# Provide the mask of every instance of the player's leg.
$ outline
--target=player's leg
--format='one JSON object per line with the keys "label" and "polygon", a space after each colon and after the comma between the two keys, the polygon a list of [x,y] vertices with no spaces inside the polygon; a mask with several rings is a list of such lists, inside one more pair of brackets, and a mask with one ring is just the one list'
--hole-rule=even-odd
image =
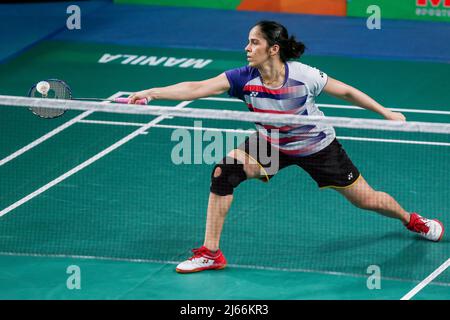
{"label": "player's leg", "polygon": [[390,195],[385,192],[374,190],[359,173],[359,171],[348,156],[339,141],[335,139],[330,145],[318,152],[312,155],[298,159],[297,164],[307,171],[318,184],[319,187],[330,187],[337,191],[341,194],[353,204],[360,208],[373,211],[385,216],[399,220],[410,230],[418,233],[430,240],[435,241],[439,241],[442,237],[444,229],[441,222],[424,218],[416,213],[409,213]]}
{"label": "player's leg", "polygon": [[255,178],[266,181],[278,171],[278,158],[274,159],[270,157],[278,157],[278,152],[264,152],[268,146],[266,140],[262,141],[264,145],[260,148],[260,140],[257,134],[254,134],[236,149],[232,150],[223,160],[214,167],[211,177],[211,183],[207,213],[207,217],[204,244],[202,247],[193,250],[194,254],[191,258],[178,265],[176,271],[183,273],[188,273],[212,269],[223,269],[226,265],[226,261],[219,247],[220,240],[225,220],[233,200],[233,193],[240,183],[246,180]]}
{"label": "player's leg", "polygon": [[261,166],[253,159],[243,152],[239,150],[233,150],[213,169],[211,180],[211,191],[209,195],[206,226],[204,243],[202,247],[193,250],[194,254],[191,258],[181,263],[177,266],[176,271],[180,273],[189,273],[214,269],[223,269],[227,264],[226,260],[219,247],[220,239],[225,219],[231,206],[233,199],[233,191],[239,184],[245,180],[255,178],[260,178],[264,176]]}
{"label": "player's leg", "polygon": [[370,187],[362,176],[353,184],[346,188],[333,188],[349,200],[354,205],[362,209],[374,211],[388,217],[398,219],[410,230],[419,234],[429,240],[436,241],[441,241],[444,231],[443,225],[440,221],[427,219],[416,213],[409,213],[403,209],[399,203],[391,196],[385,192],[377,191]]}
{"label": "player's leg", "polygon": [[385,216],[399,220],[405,225],[409,223],[410,219],[410,214],[402,208],[398,202],[390,195],[384,192],[374,190],[366,181],[361,175],[358,180],[351,185],[347,187],[338,188],[334,187],[332,188],[341,194],[354,205],[361,209],[375,211]]}
{"label": "player's leg", "polygon": [[[226,161],[231,163],[216,166],[212,174],[211,191],[209,197],[207,213],[206,229],[204,242],[204,246],[210,250],[215,251],[219,249],[220,236],[222,231],[225,218],[231,206],[233,198],[233,190],[244,180],[257,178],[258,179],[264,178],[266,174],[264,170],[258,162],[240,149],[236,149],[231,151],[228,155],[222,162]],[[232,169],[226,169],[228,166],[236,166]],[[226,179],[227,183],[218,179]],[[231,172],[223,172],[228,170]],[[241,170],[244,172],[239,172]]]}

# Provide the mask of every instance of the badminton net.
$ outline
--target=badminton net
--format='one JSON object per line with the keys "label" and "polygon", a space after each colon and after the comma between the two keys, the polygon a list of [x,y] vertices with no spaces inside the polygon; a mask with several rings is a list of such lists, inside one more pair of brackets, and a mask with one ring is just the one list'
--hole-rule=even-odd
{"label": "badminton net", "polygon": [[[285,115],[214,109],[214,103],[208,108],[196,108],[194,103],[179,104],[174,107],[153,105],[145,106],[78,101],[0,96],[0,110],[3,140],[1,158],[5,159],[28,142],[71,121],[71,126],[0,166],[1,208],[0,227],[0,252],[14,254],[80,256],[153,262],[177,263],[189,257],[189,249],[203,244],[212,168],[229,152],[255,133],[254,123],[270,123],[279,126],[333,126],[338,139],[365,179],[374,189],[389,193],[406,209],[449,224],[450,199],[448,195],[450,156],[450,125],[442,115],[437,122],[406,121],[401,122],[376,119]],[[314,181],[302,170],[293,165],[282,170],[267,183],[256,180],[245,181],[235,190],[233,202],[225,222],[220,245],[231,266],[273,270],[319,272],[366,276],[368,266],[379,265],[383,277],[410,280],[421,280],[448,258],[449,243],[445,241],[437,244],[424,240],[407,230],[399,221],[357,208],[332,189],[319,189]],[[61,119],[41,120],[28,111],[31,106],[70,110]],[[450,286],[450,276],[447,271],[435,282]],[[45,186],[44,191],[30,198]],[[87,112],[87,116],[72,120]]]}

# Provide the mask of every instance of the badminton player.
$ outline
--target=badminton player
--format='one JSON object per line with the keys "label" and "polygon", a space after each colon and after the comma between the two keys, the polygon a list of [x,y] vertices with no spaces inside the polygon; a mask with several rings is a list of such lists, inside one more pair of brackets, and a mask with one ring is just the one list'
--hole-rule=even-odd
{"label": "badminton player", "polygon": [[[327,187],[336,191],[358,208],[373,211],[387,217],[397,219],[408,229],[432,241],[440,241],[445,229],[440,221],[428,219],[416,213],[408,212],[389,194],[372,188],[357,169],[337,139],[333,127],[326,125],[279,126],[268,123],[256,123],[257,131],[235,150],[231,150],[227,156],[212,169],[205,237],[203,246],[193,250],[193,256],[176,267],[176,272],[185,273],[224,268],[227,262],[219,247],[220,238],[225,219],[232,203],[234,190],[243,182],[254,178],[267,181],[286,166],[295,165],[306,171],[321,189]],[[272,21],[260,21],[250,31],[246,50],[248,65],[227,71],[214,78],[202,81],[184,82],[161,88],[154,88],[134,93],[130,98],[130,103],[143,98],[150,100],[162,99],[179,100],[191,100],[223,93],[228,91],[229,95],[243,100],[252,112],[322,116],[323,114],[315,104],[316,97],[323,92],[379,114],[387,120],[406,121],[403,114],[388,110],[360,90],[330,77],[326,73],[308,65],[292,60],[299,58],[303,54],[305,46],[290,35],[284,26]],[[270,161],[262,161],[261,154],[268,155]]]}

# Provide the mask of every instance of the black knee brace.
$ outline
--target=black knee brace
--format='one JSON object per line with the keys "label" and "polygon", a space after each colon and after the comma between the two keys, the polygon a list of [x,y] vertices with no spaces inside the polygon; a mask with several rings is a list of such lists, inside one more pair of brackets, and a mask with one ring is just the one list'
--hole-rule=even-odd
{"label": "black knee brace", "polygon": [[[223,160],[214,167],[211,177],[211,184],[210,191],[217,195],[224,196],[233,194],[233,189],[237,187],[241,182],[247,179],[246,173],[243,168],[243,164],[233,158],[229,157],[225,157]],[[221,172],[218,177],[214,177],[214,175],[216,168],[220,168]]]}

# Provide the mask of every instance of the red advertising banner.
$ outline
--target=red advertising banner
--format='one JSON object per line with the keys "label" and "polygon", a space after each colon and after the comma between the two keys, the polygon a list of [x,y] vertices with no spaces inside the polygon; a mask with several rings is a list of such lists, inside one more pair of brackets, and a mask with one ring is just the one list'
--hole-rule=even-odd
{"label": "red advertising banner", "polygon": [[277,1],[271,0],[242,0],[241,4],[236,8],[239,10],[264,11],[293,13],[310,14],[325,15],[346,16],[346,0],[281,0]]}

